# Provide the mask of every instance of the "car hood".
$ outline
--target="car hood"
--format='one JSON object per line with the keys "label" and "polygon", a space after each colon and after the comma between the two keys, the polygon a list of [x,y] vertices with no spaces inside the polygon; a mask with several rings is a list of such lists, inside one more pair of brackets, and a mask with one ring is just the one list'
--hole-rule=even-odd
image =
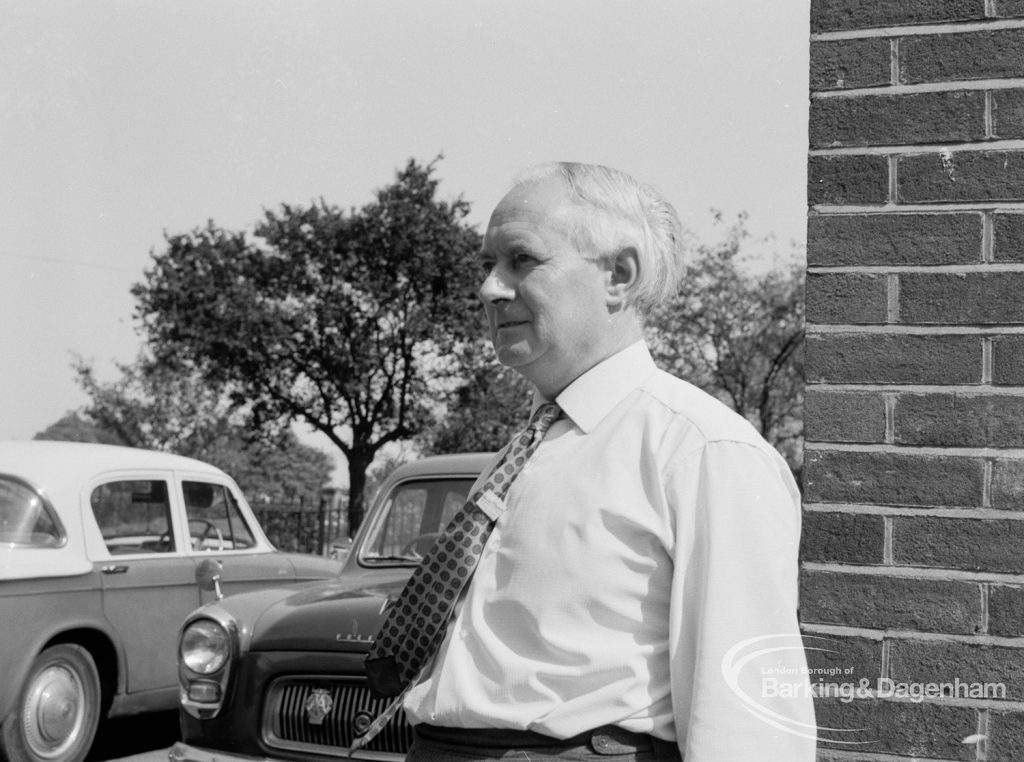
{"label": "car hood", "polygon": [[342,580],[301,588],[277,600],[263,612],[253,628],[250,651],[366,651],[383,621],[387,602],[399,594],[407,575],[373,581],[371,585],[353,587]]}

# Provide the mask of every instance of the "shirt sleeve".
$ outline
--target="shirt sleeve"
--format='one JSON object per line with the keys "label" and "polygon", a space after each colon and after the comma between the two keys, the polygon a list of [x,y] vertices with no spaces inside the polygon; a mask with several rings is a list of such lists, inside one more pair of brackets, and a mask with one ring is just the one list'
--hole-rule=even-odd
{"label": "shirt sleeve", "polygon": [[676,733],[685,762],[814,762],[816,731],[806,661],[798,627],[797,608],[800,502],[797,488],[782,458],[753,442],[713,442],[681,458],[667,476],[666,494],[676,522],[670,620],[670,676]]}

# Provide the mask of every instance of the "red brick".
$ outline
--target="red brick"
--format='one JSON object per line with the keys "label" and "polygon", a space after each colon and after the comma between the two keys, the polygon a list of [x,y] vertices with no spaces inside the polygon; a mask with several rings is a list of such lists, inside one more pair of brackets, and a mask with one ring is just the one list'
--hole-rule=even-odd
{"label": "red brick", "polygon": [[1024,555],[1020,552],[1024,544],[1024,521],[1012,520],[991,520],[901,516],[893,519],[893,557],[896,564],[901,565],[983,572],[1018,574],[1024,573]]}
{"label": "red brick", "polygon": [[992,495],[991,499],[992,507],[999,509],[1018,511],[1024,510],[1024,460],[1018,459],[997,459],[993,462],[992,471]]}
{"label": "red brick", "polygon": [[980,338],[966,335],[928,336],[891,334],[843,335],[808,335],[806,350],[806,381],[812,383],[971,384],[981,382],[982,354]]}
{"label": "red brick", "polygon": [[867,679],[873,686],[881,675],[882,649],[882,641],[859,637],[805,633],[803,638],[808,664],[810,680],[812,686],[820,682],[853,682],[859,684],[861,679]]}
{"label": "red brick", "polygon": [[992,585],[989,591],[988,610],[988,634],[1005,637],[1019,637],[1024,636],[1024,587],[1017,585]]}
{"label": "red brick", "polygon": [[811,0],[811,31],[815,33],[833,31],[856,30],[899,25],[976,20],[985,18],[984,0],[916,0],[912,2],[879,2],[875,0]]}
{"label": "red brick", "polygon": [[884,156],[811,156],[808,161],[808,203],[813,204],[883,204],[888,198],[888,159]]}
{"label": "red brick", "polygon": [[891,81],[891,42],[887,39],[873,39],[812,42],[810,48],[810,86],[812,91],[833,90],[889,85]]}
{"label": "red brick", "polygon": [[1013,324],[1024,322],[1024,272],[966,273],[903,273],[899,275],[899,321],[906,324],[981,325]]}
{"label": "red brick", "polygon": [[1000,336],[993,340],[993,382],[998,385],[1024,385],[1024,336],[1014,335],[1016,336]]}
{"label": "red brick", "polygon": [[987,752],[985,759],[989,762],[1020,762],[1024,757],[1024,713],[1016,712],[1003,712],[991,711],[989,715],[988,728]]}
{"label": "red brick", "polygon": [[1013,89],[1011,90],[993,90],[992,95],[992,128],[993,138],[1012,139],[1024,137],[1024,90]]}
{"label": "red brick", "polygon": [[[936,265],[980,263],[982,259],[982,216],[974,213],[924,214],[898,214],[846,215],[809,215],[807,257],[809,266],[872,265]],[[1019,243],[1020,256],[1024,260],[1024,215],[1012,215],[1020,220],[1010,220],[1005,224],[1018,236],[1010,240]]]}
{"label": "red brick", "polygon": [[801,560],[811,562],[861,564],[880,564],[883,560],[884,530],[884,519],[878,515],[809,511],[804,514],[801,539]]}
{"label": "red brick", "polygon": [[805,392],[804,410],[805,426],[805,437],[810,441],[879,443],[884,442],[886,425],[884,400],[879,393],[821,391],[809,386]]}
{"label": "red brick", "polygon": [[1024,399],[1008,395],[949,394],[902,394],[898,396],[895,407],[895,440],[897,444],[924,446],[1019,447],[1024,447]]}
{"label": "red brick", "polygon": [[1024,47],[1024,29],[1002,29],[948,34],[912,35],[901,38],[899,44],[899,77],[901,83],[908,84],[1016,77],[1024,76],[1024,58],[1020,52]]}
{"label": "red brick", "polygon": [[[895,683],[934,684],[952,689],[947,696],[965,698],[971,697],[959,691],[969,691],[971,684],[1004,685],[1002,691],[995,689],[988,694],[997,701],[1004,690],[1006,699],[1020,701],[1024,696],[1024,649],[1020,648],[947,642],[927,642],[893,639],[890,644],[889,677]],[[957,688],[955,683],[958,679],[961,687]]]}
{"label": "red brick", "polygon": [[854,574],[804,570],[801,575],[800,612],[803,623],[831,624],[882,630],[893,629],[954,634],[975,634],[982,628],[982,597],[979,587],[974,583],[946,580],[905,578],[871,574]]}
{"label": "red brick", "polygon": [[887,277],[879,274],[808,273],[806,284],[806,319],[812,323],[849,324],[885,323],[887,316]]}
{"label": "red brick", "polygon": [[815,502],[933,507],[981,507],[983,498],[984,466],[982,459],[963,456],[927,455],[902,453],[819,450],[808,448],[805,453],[803,476],[805,499]]}
{"label": "red brick", "polygon": [[[977,732],[977,713],[973,708],[937,705],[932,703],[907,703],[874,699],[855,699],[851,703],[838,698],[815,701],[816,720],[819,727],[819,746],[823,749],[855,749],[855,753],[864,754],[865,762],[871,759],[867,752],[886,753],[886,757],[874,759],[893,759],[892,754],[908,756],[908,762],[918,760],[975,760],[974,747],[961,744],[962,739]],[[846,762],[850,759],[844,755],[842,759]]]}
{"label": "red brick", "polygon": [[993,215],[993,259],[997,262],[1024,262],[1024,214],[1015,214],[1008,213]]}
{"label": "red brick", "polygon": [[1011,201],[1024,200],[1024,151],[959,151],[902,156],[898,160],[898,202],[903,203]]}
{"label": "red brick", "polygon": [[983,139],[985,135],[985,97],[982,91],[955,91],[913,94],[818,98],[811,101],[809,121],[809,138],[811,146],[817,148],[833,147],[922,144],[957,141],[964,142]]}

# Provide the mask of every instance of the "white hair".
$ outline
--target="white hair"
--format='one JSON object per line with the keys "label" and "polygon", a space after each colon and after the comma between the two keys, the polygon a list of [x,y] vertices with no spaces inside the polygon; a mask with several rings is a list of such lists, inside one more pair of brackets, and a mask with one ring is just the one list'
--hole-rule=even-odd
{"label": "white hair", "polygon": [[675,294],[683,271],[682,227],[678,215],[670,203],[652,186],[640,183],[626,173],[606,166],[567,162],[549,162],[532,167],[514,177],[513,188],[550,178],[560,178],[568,200],[580,207],[586,213],[573,228],[574,244],[582,251],[599,258],[612,256],[625,247],[635,247],[639,260],[639,278],[630,293],[630,302],[641,316],[649,314],[652,309]]}

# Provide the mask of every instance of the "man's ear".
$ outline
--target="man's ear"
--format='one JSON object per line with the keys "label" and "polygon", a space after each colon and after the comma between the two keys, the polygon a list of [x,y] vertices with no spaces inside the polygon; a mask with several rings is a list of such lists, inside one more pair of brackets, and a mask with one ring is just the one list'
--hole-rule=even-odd
{"label": "man's ear", "polygon": [[618,309],[627,305],[629,300],[628,295],[636,284],[639,277],[640,267],[638,253],[634,247],[623,247],[608,260],[607,281],[607,301],[609,308]]}

